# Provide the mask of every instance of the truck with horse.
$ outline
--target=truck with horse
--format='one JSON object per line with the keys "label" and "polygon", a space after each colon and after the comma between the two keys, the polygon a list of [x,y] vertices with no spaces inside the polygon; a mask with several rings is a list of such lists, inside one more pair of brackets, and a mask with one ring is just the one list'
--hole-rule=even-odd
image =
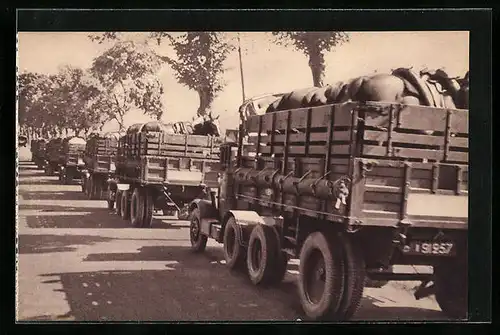
{"label": "truck with horse", "polygon": [[206,198],[211,188],[217,188],[220,145],[224,138],[220,134],[217,118],[209,116],[196,118],[191,122],[178,122],[166,124],[158,121],[136,124],[129,127],[125,135],[121,136],[118,141],[114,177],[108,180],[108,208],[116,207],[116,213],[136,227],[143,228],[151,227],[153,214],[156,209],[162,210],[164,215],[176,216],[181,219],[187,212],[185,206],[195,198]]}
{"label": "truck with horse", "polygon": [[[223,143],[220,149],[220,181],[218,189],[189,203],[190,237],[193,252],[204,252],[209,237],[222,244],[227,268],[234,270],[245,270],[254,285],[273,286],[283,281],[289,258],[299,258],[298,295],[305,314],[311,320],[347,320],[354,315],[359,306],[367,279],[422,281],[414,295],[418,299],[433,294],[444,313],[455,318],[466,318],[467,309],[468,152],[468,78],[449,78],[444,71],[416,71],[401,68],[390,73],[356,78],[344,83],[247,100],[239,109],[241,118],[237,143]],[[433,274],[399,273],[390,270],[398,264],[432,266]]]}

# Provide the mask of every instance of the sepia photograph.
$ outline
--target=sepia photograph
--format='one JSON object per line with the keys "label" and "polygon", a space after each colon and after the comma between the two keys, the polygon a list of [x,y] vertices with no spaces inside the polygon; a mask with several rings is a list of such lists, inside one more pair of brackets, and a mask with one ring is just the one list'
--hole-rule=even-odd
{"label": "sepia photograph", "polygon": [[93,321],[305,321],[455,321],[468,319],[469,123],[469,31],[279,31],[19,31],[17,35],[17,187],[16,321]]}

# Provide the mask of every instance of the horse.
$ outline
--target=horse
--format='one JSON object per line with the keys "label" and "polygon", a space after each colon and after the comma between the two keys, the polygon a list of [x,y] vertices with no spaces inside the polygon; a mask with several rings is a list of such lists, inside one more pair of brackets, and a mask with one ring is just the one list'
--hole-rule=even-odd
{"label": "horse", "polygon": [[214,117],[211,112],[207,115],[199,116],[194,119],[192,123],[193,130],[192,134],[194,135],[213,136],[220,137],[221,135],[220,125],[218,120],[219,120],[220,115]]}

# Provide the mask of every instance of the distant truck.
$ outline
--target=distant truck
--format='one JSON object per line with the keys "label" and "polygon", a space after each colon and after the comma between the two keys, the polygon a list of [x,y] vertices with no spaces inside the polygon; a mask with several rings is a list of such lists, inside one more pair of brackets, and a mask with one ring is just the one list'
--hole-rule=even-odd
{"label": "distant truck", "polygon": [[72,136],[74,137],[62,138],[55,138],[50,140],[47,144],[46,154],[47,156],[47,163],[45,167],[45,171],[47,175],[54,175],[58,172],[59,181],[65,184],[71,183],[73,179],[81,179],[81,172],[84,166],[83,157],[86,142],[83,138]]}
{"label": "distant truck", "polygon": [[223,138],[212,136],[169,134],[160,122],[149,122],[145,124],[133,125],[127,130],[127,134],[120,138],[116,163],[115,180],[111,180],[109,186],[109,195],[115,195],[116,211],[124,220],[130,220],[134,227],[150,227],[152,223],[152,216],[155,208],[162,209],[164,213],[173,212],[182,213],[186,204],[196,198],[203,198],[208,196],[210,189],[218,187],[219,145]]}
{"label": "distant truck", "polygon": [[96,135],[92,136],[87,140],[84,155],[85,169],[82,176],[82,191],[86,194],[89,199],[103,199],[107,200],[109,209],[113,209],[115,201],[114,194],[107,194],[109,179],[114,178],[114,174],[116,169],[116,161],[119,137],[119,133],[109,133],[102,135]]}
{"label": "distant truck", "polygon": [[[461,110],[375,102],[361,103],[347,102],[316,107],[285,110],[261,115],[250,115],[241,122],[238,143],[221,144],[220,155],[221,178],[219,190],[211,192],[210,199],[202,197],[189,203],[191,244],[194,252],[204,251],[209,237],[222,244],[227,268],[246,270],[253,284],[272,286],[281,282],[285,275],[289,258],[300,258],[298,293],[303,310],[310,320],[345,320],[351,318],[359,307],[367,277],[373,280],[404,280],[423,281],[415,293],[417,299],[434,293],[441,310],[453,318],[466,318],[467,312],[468,156],[468,110]],[[395,273],[390,268],[399,264],[433,266],[433,274]],[[422,133],[427,129],[435,130],[432,135]]]}
{"label": "distant truck", "polygon": [[70,184],[74,179],[81,179],[82,175],[82,171],[84,168],[84,164],[83,157],[85,149],[86,142],[83,138],[74,136],[66,138],[62,141],[60,157],[60,166],[59,179],[62,183],[66,184]]}

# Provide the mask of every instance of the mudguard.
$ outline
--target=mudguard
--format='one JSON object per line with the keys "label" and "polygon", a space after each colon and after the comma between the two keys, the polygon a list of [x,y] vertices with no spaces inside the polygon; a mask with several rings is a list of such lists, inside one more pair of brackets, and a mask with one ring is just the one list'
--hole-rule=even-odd
{"label": "mudguard", "polygon": [[116,192],[117,190],[117,181],[113,179],[108,179],[107,182],[109,186],[109,188],[112,192]]}
{"label": "mudguard", "polygon": [[219,213],[217,209],[212,205],[211,201],[203,199],[195,199],[189,203],[189,213],[191,213],[195,208],[199,208],[200,214],[201,219],[204,219],[219,220]]}

